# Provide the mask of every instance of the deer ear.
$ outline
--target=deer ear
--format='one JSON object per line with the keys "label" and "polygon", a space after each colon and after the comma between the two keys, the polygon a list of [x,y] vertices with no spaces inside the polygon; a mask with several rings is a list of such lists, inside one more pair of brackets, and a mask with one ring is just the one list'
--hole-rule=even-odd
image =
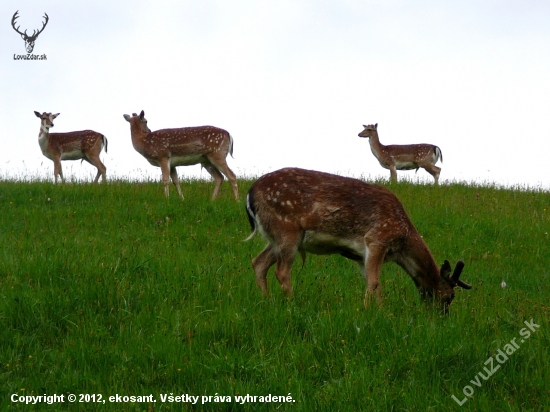
{"label": "deer ear", "polygon": [[140,114],[140,119],[143,119],[144,115],[144,111],[142,110]]}
{"label": "deer ear", "polygon": [[126,121],[130,122],[131,117],[127,114],[124,114],[123,116]]}
{"label": "deer ear", "polygon": [[59,116],[60,113],[59,113],[52,115],[53,120],[54,119]]}
{"label": "deer ear", "polygon": [[37,117],[41,118],[41,114],[39,112],[35,111],[34,112]]}
{"label": "deer ear", "polygon": [[375,129],[377,129],[378,124],[377,122],[374,126]]}

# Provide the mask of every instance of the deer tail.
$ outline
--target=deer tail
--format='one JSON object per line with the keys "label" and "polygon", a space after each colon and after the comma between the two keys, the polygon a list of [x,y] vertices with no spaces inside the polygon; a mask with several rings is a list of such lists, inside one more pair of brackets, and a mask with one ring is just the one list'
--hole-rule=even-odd
{"label": "deer tail", "polygon": [[306,259],[306,255],[305,250],[304,252],[301,248],[299,251],[302,261],[302,267],[300,268],[303,268],[305,264]]}
{"label": "deer tail", "polygon": [[232,137],[230,133],[229,136],[230,141],[229,148],[229,152],[232,157],[234,157],[233,154],[233,148],[234,142]]}
{"label": "deer tail", "polygon": [[441,149],[437,146],[434,146],[434,150],[436,158],[435,164],[438,160],[442,160],[440,161],[443,162],[443,158]]}
{"label": "deer tail", "polygon": [[251,234],[243,241],[248,241],[253,238],[258,229],[258,224],[256,220],[256,206],[254,201],[254,197],[253,188],[251,188],[248,193],[246,199],[246,210],[249,221],[251,228]]}
{"label": "deer tail", "polygon": [[107,149],[108,143],[107,139],[105,135],[102,135],[102,139],[105,147],[105,153],[107,153]]}

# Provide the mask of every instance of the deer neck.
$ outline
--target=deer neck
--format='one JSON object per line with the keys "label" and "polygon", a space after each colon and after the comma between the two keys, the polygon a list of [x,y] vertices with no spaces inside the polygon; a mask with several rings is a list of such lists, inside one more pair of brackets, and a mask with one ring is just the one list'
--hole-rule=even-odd
{"label": "deer neck", "polygon": [[39,144],[43,153],[45,153],[46,150],[47,152],[47,148],[49,140],[49,129],[43,125],[41,125],[39,134],[38,138]]}
{"label": "deer neck", "polygon": [[142,153],[144,149],[145,144],[145,140],[146,138],[149,134],[143,132],[140,125],[138,124],[132,124],[131,127],[131,135],[132,143],[136,151],[140,153]]}
{"label": "deer neck", "polygon": [[415,235],[411,235],[408,240],[407,245],[403,254],[397,262],[415,281],[419,285],[430,290],[434,290],[439,283],[441,277],[439,269],[428,247],[420,235],[417,232]]}
{"label": "deer neck", "polygon": [[375,131],[371,137],[369,138],[369,142],[373,155],[380,161],[384,156],[386,147],[380,143],[378,135],[376,131]]}

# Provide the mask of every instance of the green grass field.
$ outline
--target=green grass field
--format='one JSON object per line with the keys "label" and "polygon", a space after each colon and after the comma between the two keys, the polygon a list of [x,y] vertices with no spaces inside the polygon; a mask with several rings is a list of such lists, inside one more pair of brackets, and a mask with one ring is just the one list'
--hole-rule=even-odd
{"label": "green grass field", "polygon": [[[182,182],[185,201],[174,195],[166,200],[159,182],[133,183],[117,181],[102,185],[0,182],[0,410],[50,410],[147,411],[151,410],[442,411],[550,411],[550,241],[550,193],[453,184],[438,187],[405,183],[391,185],[438,262],[464,260],[466,264],[462,277],[473,289],[459,291],[446,318],[421,303],[413,283],[398,265],[386,264],[381,275],[384,305],[363,308],[365,283],[354,263],[338,256],[309,256],[303,269],[298,258],[293,271],[294,299],[284,299],[272,271],[269,277],[271,296],[265,299],[258,292],[250,262],[266,244],[260,236],[243,243],[250,231],[243,200],[252,181],[240,181],[241,202],[234,201],[227,181],[218,200],[210,201],[213,183],[200,181]],[[63,394],[65,403],[25,405],[21,396]],[[108,397],[153,395],[155,403],[114,403]],[[166,396],[198,395],[196,404],[169,401]],[[292,402],[259,402],[268,395],[284,397]],[[248,394],[258,399],[240,404],[234,398]],[[527,339],[525,320],[536,323]],[[77,394],[76,403],[68,403],[68,394]],[[509,349],[508,359],[495,357]]]}

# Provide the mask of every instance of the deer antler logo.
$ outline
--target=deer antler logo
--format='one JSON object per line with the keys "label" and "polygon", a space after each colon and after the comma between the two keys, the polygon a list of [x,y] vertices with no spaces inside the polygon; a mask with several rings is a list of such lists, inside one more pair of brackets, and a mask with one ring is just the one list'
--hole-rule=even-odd
{"label": "deer antler logo", "polygon": [[49,20],[48,14],[44,13],[45,23],[44,21],[43,26],[39,31],[34,30],[31,36],[27,35],[27,30],[24,32],[19,31],[19,26],[16,28],[15,26],[16,20],[19,16],[18,15],[18,11],[16,11],[12,18],[12,26],[17,33],[21,35],[21,36],[25,42],[26,49],[29,54],[33,52],[35,42],[39,34],[43,31],[47,24]]}

